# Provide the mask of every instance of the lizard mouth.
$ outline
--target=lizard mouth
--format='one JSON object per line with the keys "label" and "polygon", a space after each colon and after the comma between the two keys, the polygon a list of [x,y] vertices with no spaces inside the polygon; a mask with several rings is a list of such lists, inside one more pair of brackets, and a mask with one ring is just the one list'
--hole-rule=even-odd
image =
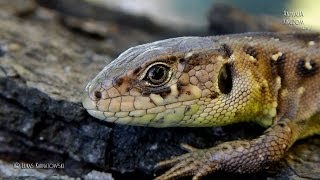
{"label": "lizard mouth", "polygon": [[[170,93],[166,94],[166,97],[156,93],[152,93],[149,95],[142,95],[137,88],[133,88],[128,92],[120,92],[124,87],[118,87],[110,80],[106,80],[102,81],[97,77],[88,84],[82,97],[82,102],[83,106],[91,116],[104,121],[121,124],[141,126],[163,127],[178,126],[182,124],[187,125],[187,119],[195,119],[197,115],[196,115],[201,105],[197,104],[201,95],[201,90],[196,86],[191,86],[185,87],[188,94],[183,93],[179,96],[178,86],[177,83],[173,83],[170,87]],[[195,121],[189,126],[197,126],[197,121]]]}
{"label": "lizard mouth", "polygon": [[170,103],[165,109],[165,106],[161,106],[152,108],[144,109],[138,109],[127,112],[121,111],[116,112],[108,111],[103,111],[99,109],[99,101],[95,101],[91,99],[88,95],[88,93],[84,93],[82,100],[83,106],[87,111],[90,115],[98,119],[112,123],[115,123],[129,125],[144,126],[161,127],[176,126],[180,123],[184,123],[186,121],[182,121],[185,116],[190,116],[196,112],[199,108],[197,104],[193,104],[193,101],[188,101],[191,105],[183,105],[179,103]]}
{"label": "lizard mouth", "polygon": [[92,116],[101,120],[105,120],[107,117],[104,116],[103,112],[96,110],[91,109],[87,109],[87,112]]}

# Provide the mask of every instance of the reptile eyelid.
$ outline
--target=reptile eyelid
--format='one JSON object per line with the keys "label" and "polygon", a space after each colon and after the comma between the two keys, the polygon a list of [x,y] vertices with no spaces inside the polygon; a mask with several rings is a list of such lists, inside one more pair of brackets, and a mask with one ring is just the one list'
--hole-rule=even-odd
{"label": "reptile eyelid", "polygon": [[146,79],[147,75],[147,74],[151,68],[157,65],[163,65],[169,68],[168,74],[166,80],[162,83],[159,85],[154,85],[147,81],[146,80],[146,84],[149,86],[151,86],[155,87],[160,86],[170,81],[170,80],[172,76],[172,72],[171,67],[167,64],[163,62],[156,62],[151,64],[150,64],[143,72],[140,77],[139,80],[142,81],[145,79]]}

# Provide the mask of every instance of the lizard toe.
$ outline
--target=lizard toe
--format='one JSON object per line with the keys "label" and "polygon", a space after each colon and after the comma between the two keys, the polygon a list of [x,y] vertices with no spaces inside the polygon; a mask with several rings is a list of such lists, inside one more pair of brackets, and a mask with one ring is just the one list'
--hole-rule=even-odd
{"label": "lizard toe", "polygon": [[180,156],[175,156],[170,159],[162,161],[161,161],[154,166],[156,167],[154,168],[159,169],[167,167],[172,166],[179,163],[180,162],[181,162],[190,157],[190,153],[186,153],[188,154],[184,154]]}
{"label": "lizard toe", "polygon": [[191,159],[187,159],[179,163],[174,166],[169,170],[160,176],[155,179],[156,180],[165,180],[174,179],[179,177],[190,176],[188,175],[193,175],[196,168],[195,164],[193,163]]}
{"label": "lizard toe", "polygon": [[199,150],[199,149],[192,146],[188,144],[182,143],[179,145],[185,150],[189,152],[193,152],[194,151]]}
{"label": "lizard toe", "polygon": [[185,154],[181,156],[173,158],[174,159],[165,161],[166,165],[170,164],[173,167],[167,171],[162,175],[156,178],[156,180],[160,180],[175,179],[181,177],[188,176],[192,176],[193,174],[193,179],[198,179],[208,174],[213,171],[217,170],[218,168],[217,164],[208,160],[208,159],[206,155],[206,150],[200,150],[202,149],[197,150],[193,149],[194,151],[190,153]]}

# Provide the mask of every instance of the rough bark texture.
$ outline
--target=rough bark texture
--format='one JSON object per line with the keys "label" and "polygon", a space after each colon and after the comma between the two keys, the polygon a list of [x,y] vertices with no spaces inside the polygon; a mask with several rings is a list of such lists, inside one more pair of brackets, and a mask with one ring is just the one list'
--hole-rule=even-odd
{"label": "rough bark texture", "polygon": [[[119,53],[125,49],[131,46],[182,33],[178,32],[152,33],[152,30],[146,32],[136,27],[124,26],[116,21],[98,22],[73,16],[67,13],[59,13],[41,8],[33,1],[26,1],[12,0],[0,7],[0,177],[15,176],[34,176],[40,178],[56,176],[60,178],[79,177],[86,179],[97,178],[112,179],[111,175],[116,179],[123,179],[136,177],[142,179],[149,179],[162,172],[152,169],[155,163],[172,155],[178,155],[184,153],[178,144],[186,143],[199,147],[209,147],[220,142],[238,138],[249,138],[254,137],[262,133],[263,129],[255,125],[240,124],[221,128],[174,128],[160,129],[114,125],[97,120],[87,114],[81,104],[81,96],[87,82]],[[233,175],[222,173],[215,173],[207,178],[228,178],[261,179],[274,178],[278,179],[297,178],[320,178],[320,146],[319,137],[314,137],[299,142],[294,146],[285,160],[267,170],[254,175]],[[13,162],[24,163],[63,163],[65,168],[51,169],[23,169],[15,167]],[[88,23],[94,24],[93,28],[86,28]]]}

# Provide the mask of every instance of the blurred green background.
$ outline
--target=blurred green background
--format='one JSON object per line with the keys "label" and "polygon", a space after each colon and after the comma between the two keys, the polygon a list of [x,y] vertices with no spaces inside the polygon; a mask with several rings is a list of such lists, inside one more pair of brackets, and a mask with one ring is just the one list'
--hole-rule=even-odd
{"label": "blurred green background", "polygon": [[207,22],[207,14],[210,7],[213,3],[225,3],[239,8],[251,14],[262,15],[270,15],[283,18],[284,11],[297,12],[302,12],[304,17],[295,18],[303,21],[305,27],[314,30],[320,30],[320,0],[285,0],[281,1],[277,0],[224,0],[226,1],[218,0],[150,0],[152,1],[141,0],[86,0],[130,12],[151,17],[155,21],[164,24],[170,25],[175,24],[180,26],[200,28],[205,27]]}

